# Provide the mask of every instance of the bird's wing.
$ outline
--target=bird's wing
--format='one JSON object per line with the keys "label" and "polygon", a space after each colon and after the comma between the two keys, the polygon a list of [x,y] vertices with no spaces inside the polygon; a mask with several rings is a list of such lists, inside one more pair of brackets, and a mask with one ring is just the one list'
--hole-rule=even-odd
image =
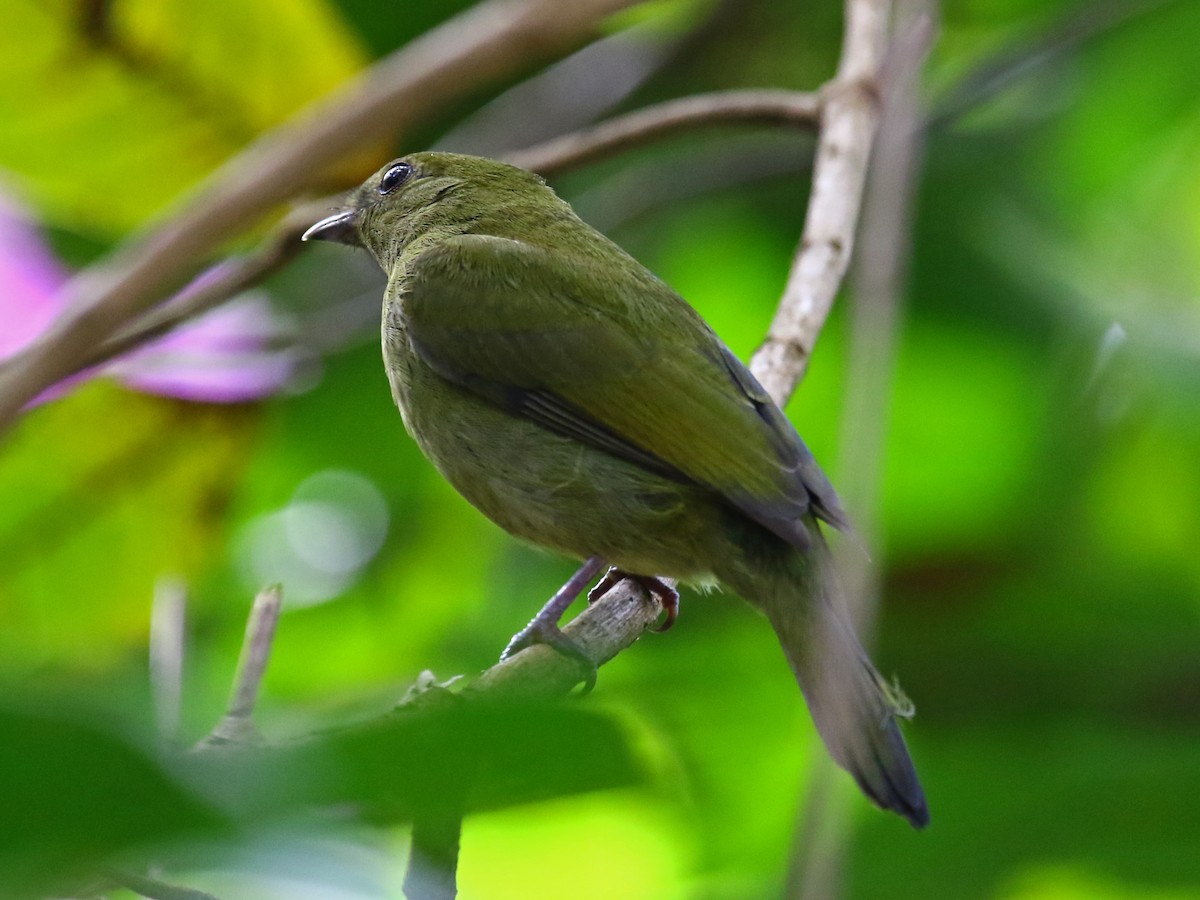
{"label": "bird's wing", "polygon": [[607,265],[504,238],[472,235],[450,238],[406,262],[400,286],[401,313],[412,349],[441,376],[509,412],[669,478],[704,485],[786,540],[804,548],[808,543],[807,517],[817,516],[841,528],[845,521],[834,491],[794,429],[752,376],[686,302],[635,264]]}

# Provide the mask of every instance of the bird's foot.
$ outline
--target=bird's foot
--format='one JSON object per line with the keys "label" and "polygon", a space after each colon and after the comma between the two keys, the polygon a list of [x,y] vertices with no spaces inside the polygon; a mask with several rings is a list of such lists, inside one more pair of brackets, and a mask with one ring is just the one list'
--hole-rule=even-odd
{"label": "bird's foot", "polygon": [[680,599],[678,591],[672,586],[656,576],[634,575],[612,567],[588,594],[588,604],[596,602],[613,587],[623,579],[628,579],[638,584],[653,599],[657,600],[664,610],[665,617],[661,624],[657,625],[652,630],[659,633],[664,632],[672,627],[678,616]]}
{"label": "bird's foot", "polygon": [[604,565],[603,561],[591,556],[555,594],[529,623],[511,639],[500,657],[504,660],[535,644],[546,644],[561,654],[579,663],[583,673],[584,693],[590,692],[596,683],[598,669],[596,664],[576,641],[562,631],[558,623],[568,607],[583,591],[589,582]]}
{"label": "bird's foot", "polygon": [[535,617],[530,623],[514,635],[501,655],[501,660],[507,659],[525,649],[536,644],[545,644],[560,654],[578,663],[583,677],[583,693],[589,693],[595,686],[598,674],[598,667],[578,643],[562,631],[557,624]]}

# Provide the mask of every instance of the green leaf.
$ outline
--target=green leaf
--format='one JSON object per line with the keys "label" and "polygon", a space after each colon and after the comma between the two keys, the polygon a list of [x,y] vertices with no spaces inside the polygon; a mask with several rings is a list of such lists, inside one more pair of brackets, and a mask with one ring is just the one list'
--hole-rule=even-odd
{"label": "green leaf", "polygon": [[333,731],[295,744],[262,748],[235,748],[179,757],[179,770],[202,794],[218,799],[219,805],[245,821],[273,818],[310,807],[351,805],[367,819],[378,822],[409,821],[414,815],[497,808],[586,791],[628,786],[642,780],[642,770],[625,731],[615,720],[577,705],[472,699],[469,703],[445,693],[432,704],[399,710],[392,716]]}
{"label": "green leaf", "polygon": [[0,580],[0,656],[6,666],[31,666],[52,661],[78,668],[101,668],[131,645],[144,643],[155,580],[165,575],[187,578],[206,565],[219,541],[224,509],[243,462],[256,415],[254,408],[202,405],[142,396],[99,381],[28,414],[10,437],[0,462]]}
{"label": "green leaf", "polygon": [[107,730],[55,712],[0,708],[0,873],[5,897],[55,885],[68,886],[75,878],[86,878],[94,867],[115,854],[181,837],[215,833],[221,828],[222,818],[165,772],[156,760],[131,742]]}

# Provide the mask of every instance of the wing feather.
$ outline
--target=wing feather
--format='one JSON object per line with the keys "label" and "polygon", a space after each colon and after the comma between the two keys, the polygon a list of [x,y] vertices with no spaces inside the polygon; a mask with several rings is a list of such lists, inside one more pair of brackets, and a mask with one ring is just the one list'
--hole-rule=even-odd
{"label": "wing feather", "polygon": [[509,239],[472,235],[447,239],[409,262],[402,288],[402,311],[412,349],[443,377],[511,413],[671,479],[707,486],[758,522],[800,547],[808,546],[811,516],[841,527],[845,521],[835,493],[795,430],[753,377],[686,302],[630,258],[621,256],[622,265],[562,254]]}

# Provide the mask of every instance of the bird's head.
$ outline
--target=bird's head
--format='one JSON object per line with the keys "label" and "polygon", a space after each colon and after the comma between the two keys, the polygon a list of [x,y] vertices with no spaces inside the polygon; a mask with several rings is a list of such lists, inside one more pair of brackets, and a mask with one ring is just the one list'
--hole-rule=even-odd
{"label": "bird's head", "polygon": [[406,247],[424,238],[436,238],[473,231],[482,221],[485,228],[504,216],[506,210],[515,213],[532,198],[542,198],[543,194],[559,202],[540,177],[519,168],[481,157],[439,152],[421,152],[402,157],[385,165],[348,196],[348,205],[311,226],[304,234],[302,240],[325,240],[363,247],[371,251],[387,272]]}

